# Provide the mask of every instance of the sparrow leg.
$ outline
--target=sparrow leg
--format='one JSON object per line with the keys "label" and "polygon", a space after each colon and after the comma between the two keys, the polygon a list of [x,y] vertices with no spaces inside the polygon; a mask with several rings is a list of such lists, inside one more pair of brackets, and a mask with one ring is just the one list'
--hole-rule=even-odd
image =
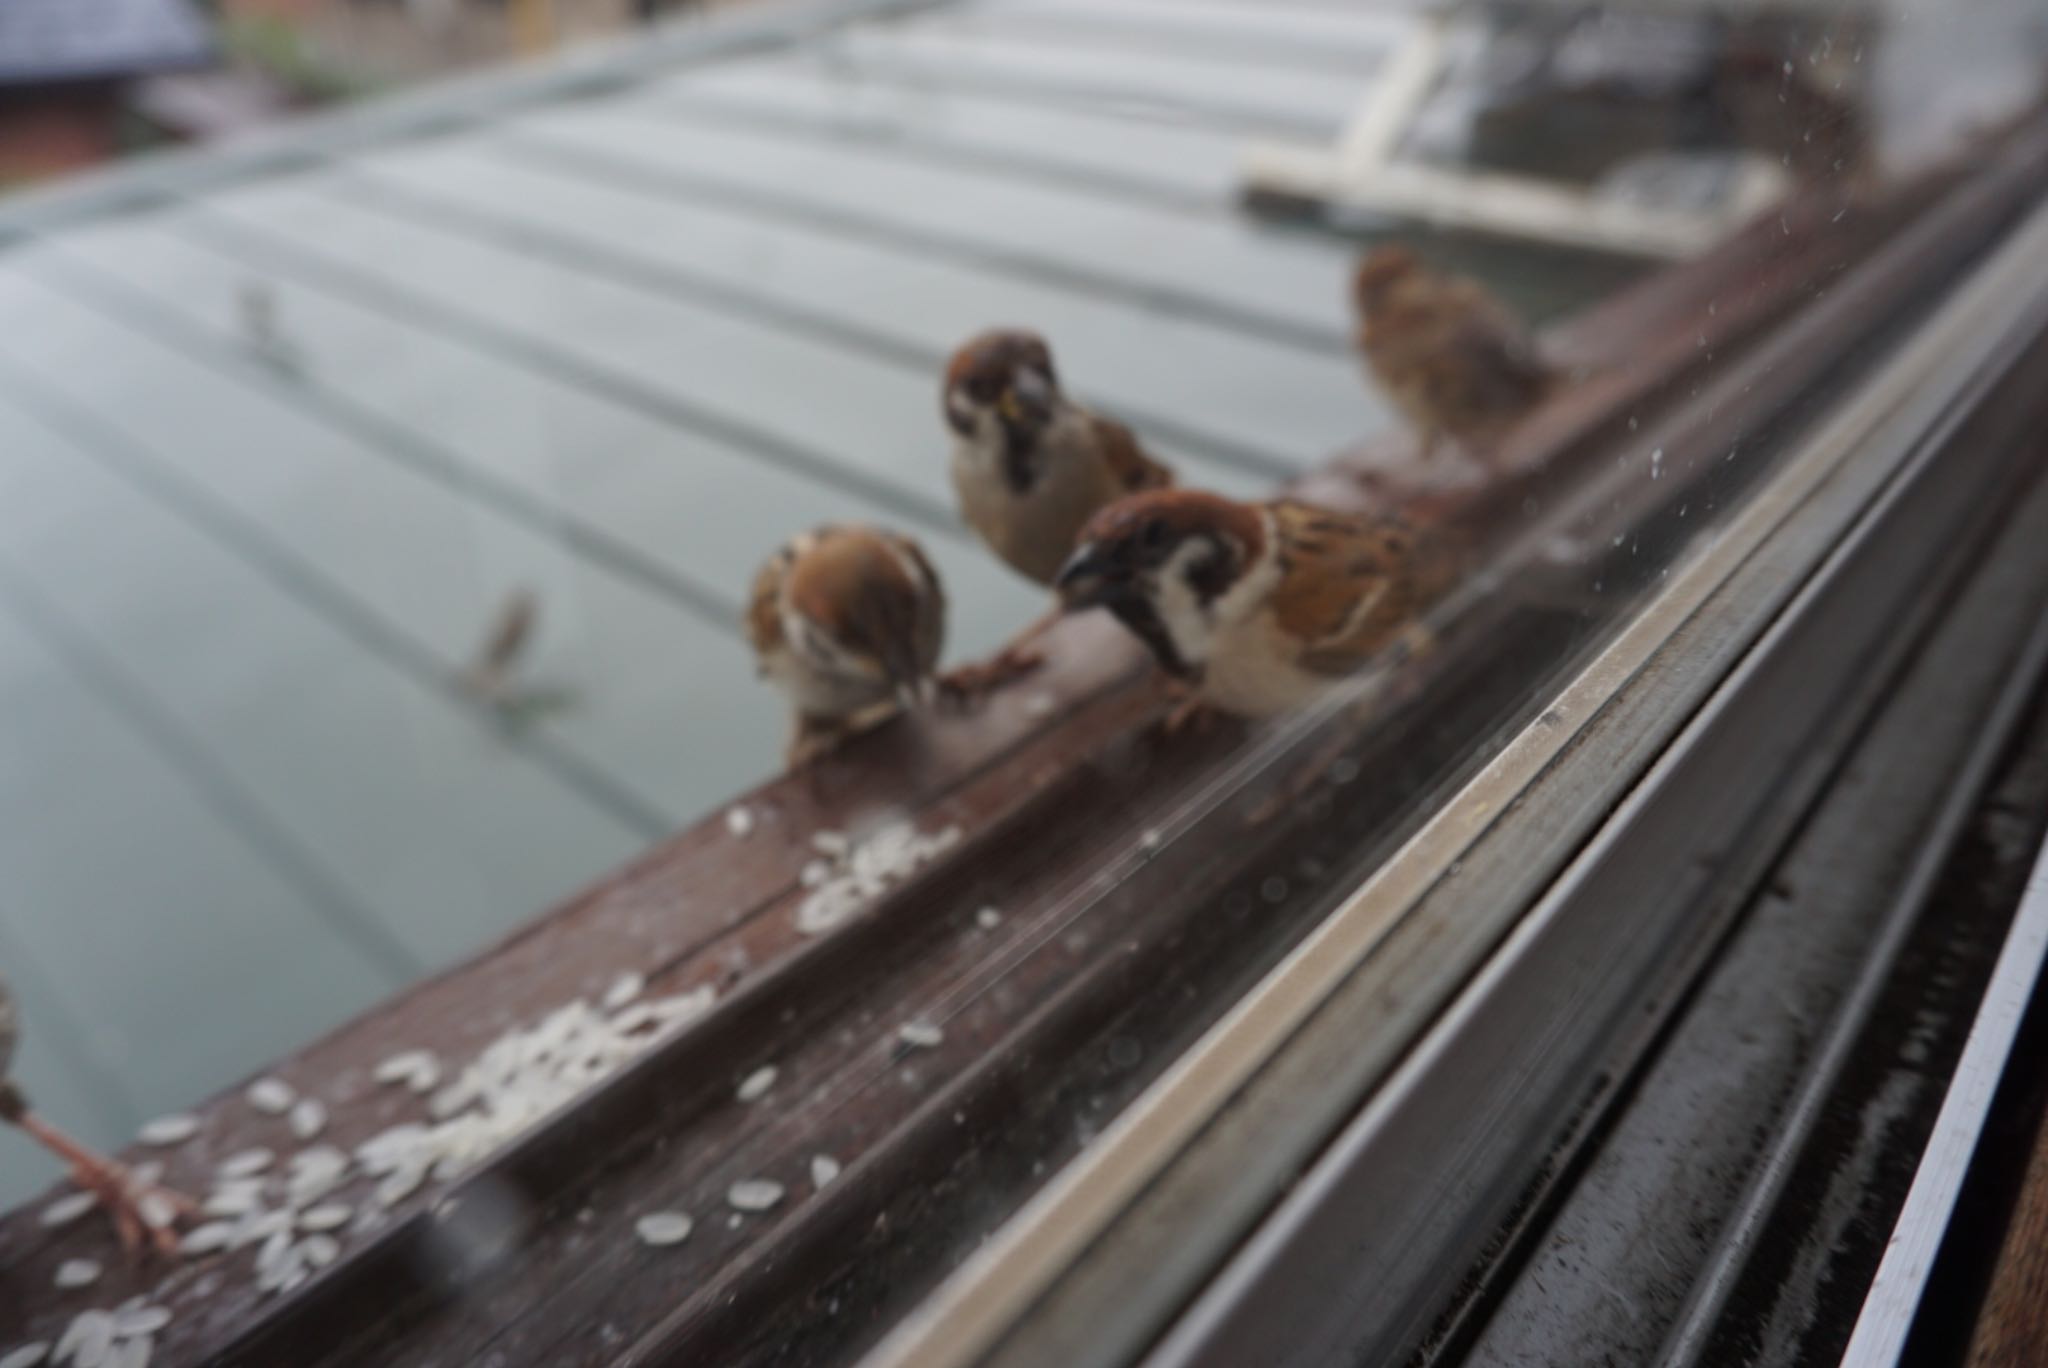
{"label": "sparrow leg", "polygon": [[786,767],[791,773],[814,769],[817,762],[843,742],[850,733],[842,720],[808,714],[800,714],[786,752]]}
{"label": "sparrow leg", "polygon": [[171,1224],[152,1221],[148,1205],[160,1205],[173,1218],[197,1214],[197,1204],[183,1195],[158,1185],[140,1183],[127,1167],[94,1151],[34,1114],[26,1111],[16,1121],[24,1132],[69,1164],[73,1181],[83,1190],[93,1192],[112,1219],[124,1248],[132,1257],[147,1244],[164,1256],[176,1253],[179,1239]]}
{"label": "sparrow leg", "polygon": [[1175,706],[1161,724],[1162,734],[1169,737],[1206,734],[1218,724],[1223,715],[1205,702],[1189,683],[1167,676],[1163,686],[1169,698],[1175,700]]}

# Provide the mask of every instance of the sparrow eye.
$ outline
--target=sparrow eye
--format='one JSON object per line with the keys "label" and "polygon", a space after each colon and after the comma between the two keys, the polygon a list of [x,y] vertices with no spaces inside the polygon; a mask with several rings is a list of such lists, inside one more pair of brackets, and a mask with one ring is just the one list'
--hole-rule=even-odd
{"label": "sparrow eye", "polygon": [[1164,520],[1156,517],[1147,520],[1140,529],[1141,546],[1149,550],[1157,550],[1165,546],[1169,538],[1169,530]]}
{"label": "sparrow eye", "polygon": [[974,376],[968,381],[966,387],[971,398],[981,402],[992,402],[997,396],[1001,384],[995,376],[983,374]]}

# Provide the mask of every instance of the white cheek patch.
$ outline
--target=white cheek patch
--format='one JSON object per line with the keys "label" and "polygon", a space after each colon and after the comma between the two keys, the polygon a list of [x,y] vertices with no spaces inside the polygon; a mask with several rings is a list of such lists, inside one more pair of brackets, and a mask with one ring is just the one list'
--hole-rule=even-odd
{"label": "white cheek patch", "polygon": [[1206,542],[1195,540],[1179,546],[1155,575],[1153,596],[1161,621],[1181,658],[1191,666],[1206,663],[1212,642],[1213,628],[1210,612],[1188,581],[1189,573],[1198,565],[1218,552]]}

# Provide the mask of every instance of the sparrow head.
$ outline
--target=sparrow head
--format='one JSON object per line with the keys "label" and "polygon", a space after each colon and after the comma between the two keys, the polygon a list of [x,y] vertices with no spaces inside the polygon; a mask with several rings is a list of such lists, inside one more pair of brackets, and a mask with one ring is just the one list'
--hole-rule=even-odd
{"label": "sparrow head", "polygon": [[869,683],[895,696],[906,707],[918,706],[933,698],[938,615],[943,611],[932,574],[915,547],[865,527],[821,528],[812,545],[796,559],[789,572],[787,601],[796,625],[793,644],[821,670],[846,680]]}
{"label": "sparrow head", "polygon": [[1099,510],[1084,527],[1055,584],[1067,609],[1105,606],[1148,645],[1165,670],[1184,677],[1198,674],[1206,657],[1216,601],[1240,580],[1263,552],[1266,534],[1258,509],[1197,490],[1161,489],[1128,496]]}
{"label": "sparrow head", "polygon": [[1370,313],[1385,302],[1405,283],[1422,278],[1427,274],[1427,268],[1411,250],[1398,244],[1387,244],[1372,249],[1358,262],[1353,279],[1354,300],[1360,313]]}
{"label": "sparrow head", "polygon": [[957,348],[947,368],[943,398],[944,415],[951,429],[965,439],[986,439],[1000,435],[1007,443],[1035,435],[1051,419],[1060,394],[1048,347],[1040,336],[1024,330],[998,329],[982,333]]}

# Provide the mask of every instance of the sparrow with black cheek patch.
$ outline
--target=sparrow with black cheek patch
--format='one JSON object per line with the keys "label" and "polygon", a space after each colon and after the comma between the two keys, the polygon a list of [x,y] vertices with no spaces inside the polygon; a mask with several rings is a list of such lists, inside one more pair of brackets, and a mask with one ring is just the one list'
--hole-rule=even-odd
{"label": "sparrow with black cheek patch", "polygon": [[1293,501],[1239,503],[1206,492],[1171,490],[1138,494],[1102,510],[1082,529],[1079,545],[1058,577],[1063,600],[1071,608],[1104,606],[1146,644],[1162,668],[1215,710],[1252,719],[1272,716],[1313,704],[1382,651],[1422,640],[1417,616],[1453,580],[1458,560],[1440,537],[1427,536],[1392,515],[1354,516]]}
{"label": "sparrow with black cheek patch", "polygon": [[1359,319],[1356,339],[1370,374],[1417,432],[1425,457],[1448,435],[1475,454],[1484,454],[1510,428],[1558,387],[1561,375],[1543,360],[1531,334],[1505,306],[1477,282],[1432,271],[1407,249],[1392,244],[1374,249],[1359,262],[1354,278],[1354,301]]}
{"label": "sparrow with black cheek patch", "polygon": [[860,525],[828,525],[797,536],[762,565],[754,583],[745,623],[761,674],[782,689],[794,705],[796,723],[787,758],[791,768],[800,767],[895,706],[918,707],[935,697],[935,671],[944,636],[945,600],[938,578],[918,546],[906,537]]}
{"label": "sparrow with black cheek patch", "polygon": [[[1171,485],[1172,471],[1146,454],[1131,430],[1072,401],[1060,389],[1049,350],[1043,339],[1027,331],[998,329],[975,336],[955,351],[945,374],[942,411],[954,438],[949,470],[963,516],[995,553],[1020,574],[1049,587],[1072,550],[1080,527],[1099,509],[1128,493]],[[986,672],[996,679],[1029,667],[1037,661],[1025,645],[1057,617],[1057,612],[1027,630]]]}

